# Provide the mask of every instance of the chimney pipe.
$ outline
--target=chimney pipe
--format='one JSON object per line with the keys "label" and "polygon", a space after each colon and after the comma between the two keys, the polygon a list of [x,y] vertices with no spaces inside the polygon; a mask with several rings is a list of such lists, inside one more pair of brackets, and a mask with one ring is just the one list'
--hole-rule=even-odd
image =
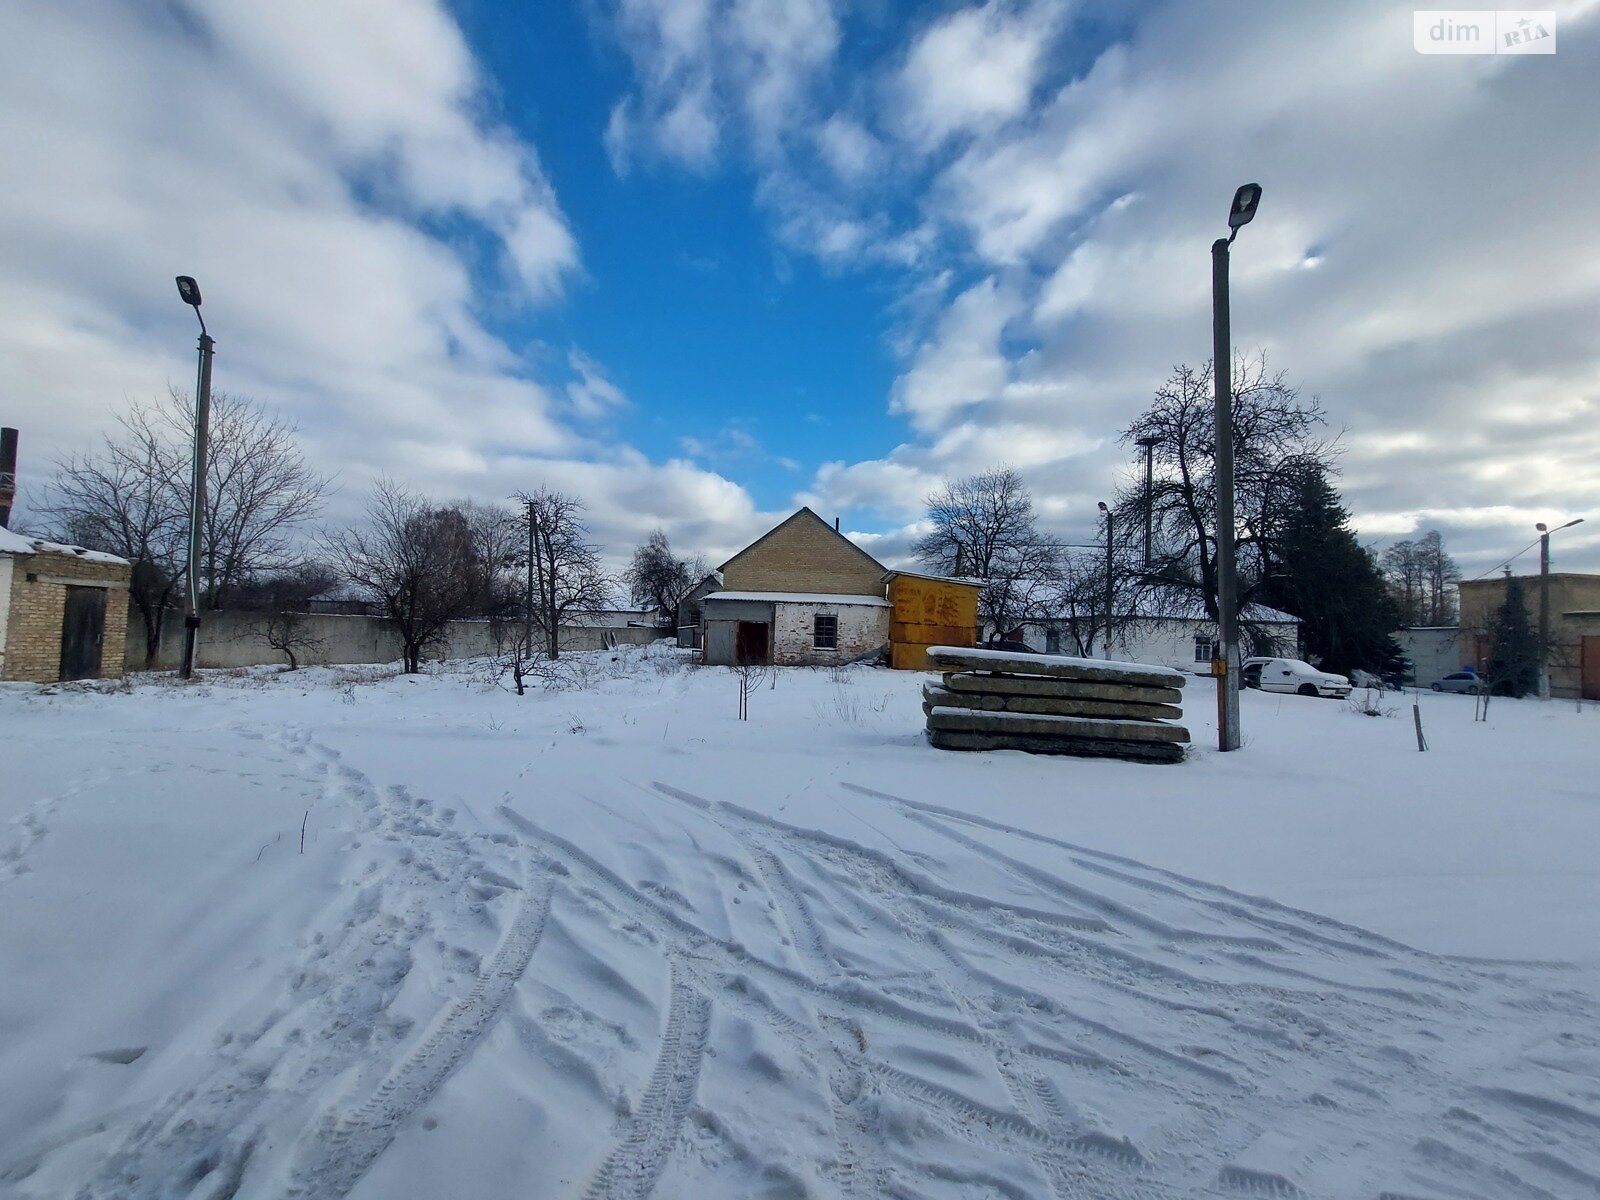
{"label": "chimney pipe", "polygon": [[834,525],[835,532],[840,532],[840,518],[836,515]]}
{"label": "chimney pipe", "polygon": [[18,429],[7,427],[0,429],[0,528],[9,528],[11,513],[16,491],[16,473],[18,438]]}

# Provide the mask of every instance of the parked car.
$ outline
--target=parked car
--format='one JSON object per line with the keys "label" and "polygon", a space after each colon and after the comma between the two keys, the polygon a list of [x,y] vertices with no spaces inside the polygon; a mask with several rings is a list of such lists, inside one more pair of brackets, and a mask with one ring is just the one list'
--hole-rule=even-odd
{"label": "parked car", "polygon": [[1011,638],[990,641],[987,648],[999,651],[1014,653],[1037,654],[1036,650],[1025,642]]}
{"label": "parked car", "polygon": [[1478,695],[1484,690],[1484,683],[1482,678],[1472,672],[1455,672],[1433,682],[1430,686],[1434,692],[1448,692]]}
{"label": "parked car", "polygon": [[1266,691],[1336,698],[1348,697],[1353,687],[1347,677],[1322,671],[1300,660],[1281,658],[1249,658],[1241,667],[1241,678],[1245,685]]}

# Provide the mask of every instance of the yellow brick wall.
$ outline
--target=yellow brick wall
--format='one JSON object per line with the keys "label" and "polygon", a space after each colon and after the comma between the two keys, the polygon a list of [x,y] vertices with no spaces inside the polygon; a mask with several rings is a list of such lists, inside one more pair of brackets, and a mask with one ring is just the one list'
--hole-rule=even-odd
{"label": "yellow brick wall", "polygon": [[806,509],[723,565],[723,591],[792,592],[884,596],[883,568]]}
{"label": "yellow brick wall", "polygon": [[894,669],[927,670],[926,651],[931,645],[950,645],[968,647],[975,645],[979,588],[972,585],[898,574],[889,582],[888,597],[892,604],[890,664]]}
{"label": "yellow brick wall", "polygon": [[[1551,627],[1550,632],[1550,668],[1551,694],[1558,698],[1574,698],[1581,693],[1582,638],[1600,633],[1600,620],[1592,617],[1566,617],[1567,612],[1600,612],[1600,575],[1552,572],[1549,578]],[[1462,582],[1459,586],[1462,661],[1476,661],[1480,668],[1486,666],[1491,628],[1507,593],[1504,577]],[[1538,632],[1540,583],[1538,574],[1518,576],[1530,625]]]}
{"label": "yellow brick wall", "polygon": [[[127,564],[89,560],[70,554],[46,553],[14,556],[4,661],[4,678],[11,681],[53,682],[59,679],[62,627],[68,585],[44,579],[64,579],[127,584],[132,570]],[[101,677],[114,678],[123,674],[129,593],[126,586],[107,588],[105,631],[102,648]]]}

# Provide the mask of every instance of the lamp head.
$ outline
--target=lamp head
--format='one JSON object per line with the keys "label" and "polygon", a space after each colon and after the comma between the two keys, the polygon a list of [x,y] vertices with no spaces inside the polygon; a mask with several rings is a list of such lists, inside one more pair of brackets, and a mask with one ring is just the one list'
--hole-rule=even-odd
{"label": "lamp head", "polygon": [[195,278],[188,276],[177,276],[176,283],[182,300],[187,304],[198,309],[202,302],[201,292]]}
{"label": "lamp head", "polygon": [[1255,214],[1263,190],[1259,184],[1251,183],[1239,187],[1234,196],[1228,220],[1229,229],[1236,230],[1251,221]]}
{"label": "lamp head", "polygon": [[1108,508],[1105,502],[1102,501],[1098,503],[1098,507],[1099,511],[1104,512],[1109,512]]}
{"label": "lamp head", "polygon": [[1547,525],[1543,522],[1538,522],[1535,527],[1537,531],[1543,533],[1547,532]]}

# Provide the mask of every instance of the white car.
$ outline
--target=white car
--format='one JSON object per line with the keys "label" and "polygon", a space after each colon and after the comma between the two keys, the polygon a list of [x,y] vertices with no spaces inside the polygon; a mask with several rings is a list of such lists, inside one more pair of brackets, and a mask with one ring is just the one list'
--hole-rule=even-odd
{"label": "white car", "polygon": [[1246,686],[1259,688],[1264,691],[1336,698],[1347,698],[1353,688],[1350,679],[1344,676],[1321,671],[1302,660],[1280,658],[1249,658],[1242,665],[1242,679]]}

